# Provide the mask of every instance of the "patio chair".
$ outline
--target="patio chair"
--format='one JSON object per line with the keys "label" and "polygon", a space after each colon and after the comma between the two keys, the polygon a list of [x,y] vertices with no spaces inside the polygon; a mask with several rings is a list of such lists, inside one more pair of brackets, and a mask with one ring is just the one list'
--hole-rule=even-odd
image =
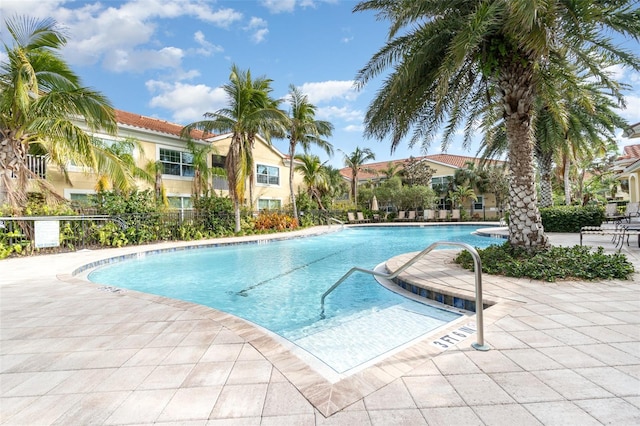
{"label": "patio chair", "polygon": [[408,216],[406,220],[409,221],[414,221],[416,220],[416,216],[417,212],[414,210],[408,212]]}
{"label": "patio chair", "polygon": [[399,221],[403,221],[406,220],[406,211],[398,211],[398,216],[395,220]]}
{"label": "patio chair", "polygon": [[453,209],[452,212],[450,220],[455,221],[460,221],[461,217],[461,214],[459,209]]}
{"label": "patio chair", "polygon": [[348,220],[349,223],[357,223],[355,216],[353,212],[347,212]]}
{"label": "patio chair", "polygon": [[605,222],[615,222],[620,223],[622,219],[625,219],[625,216],[620,214],[618,211],[618,208],[617,203],[609,203],[606,205],[605,212]]}
{"label": "patio chair", "polygon": [[431,209],[426,209],[424,212],[424,220],[427,221],[434,221],[435,219],[435,211]]}
{"label": "patio chair", "polygon": [[446,221],[447,219],[447,217],[448,211],[443,209],[438,211],[438,221]]}
{"label": "patio chair", "polygon": [[370,222],[370,219],[366,219],[363,214],[363,212],[359,211],[357,213],[357,221],[361,223]]}
{"label": "patio chair", "polygon": [[640,216],[640,203],[636,202],[631,202],[627,204],[624,215],[627,222],[630,223],[632,218],[634,218]]}

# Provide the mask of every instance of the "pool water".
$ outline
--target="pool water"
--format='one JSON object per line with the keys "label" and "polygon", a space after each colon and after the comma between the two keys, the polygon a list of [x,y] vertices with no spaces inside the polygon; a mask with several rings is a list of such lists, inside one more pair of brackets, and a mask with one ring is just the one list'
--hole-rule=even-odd
{"label": "pool water", "polygon": [[[460,241],[479,248],[502,242],[498,239],[476,236],[471,234],[478,226],[452,226],[398,227],[371,227],[347,228],[341,231],[312,237],[269,242],[264,244],[248,244],[163,253],[124,261],[99,268],[88,274],[91,281],[197,303],[236,315],[271,330],[306,350],[340,374],[460,317],[459,313],[426,305],[403,297],[378,284],[371,275],[355,273],[328,296],[325,302],[325,319],[320,318],[320,300],[323,293],[353,266],[370,269],[396,255],[421,250],[436,241]],[[402,333],[398,333],[398,322],[402,321]]]}

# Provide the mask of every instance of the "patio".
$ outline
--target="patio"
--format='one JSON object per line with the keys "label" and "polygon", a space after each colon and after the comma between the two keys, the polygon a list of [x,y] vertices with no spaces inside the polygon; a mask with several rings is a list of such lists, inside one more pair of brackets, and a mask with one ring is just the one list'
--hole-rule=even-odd
{"label": "patio", "polygon": [[[485,341],[493,348],[485,353],[470,348],[474,334],[444,348],[433,343],[451,330],[443,330],[353,375],[332,380],[299,358],[287,343],[232,316],[198,305],[94,284],[70,275],[76,268],[99,259],[140,251],[141,247],[125,248],[2,260],[0,264],[0,423],[10,425],[41,424],[336,425],[468,425],[602,424],[637,425],[640,418],[640,273],[631,281],[545,283],[483,275],[485,298],[499,303],[485,311]],[[401,277],[407,281],[424,279],[465,292],[473,285],[473,274],[450,264],[452,253],[443,251],[423,259]],[[578,245],[579,234],[549,234],[553,244]],[[616,251],[608,236],[591,235],[584,244],[604,246],[610,252]],[[640,250],[632,244],[621,249],[640,272]]]}

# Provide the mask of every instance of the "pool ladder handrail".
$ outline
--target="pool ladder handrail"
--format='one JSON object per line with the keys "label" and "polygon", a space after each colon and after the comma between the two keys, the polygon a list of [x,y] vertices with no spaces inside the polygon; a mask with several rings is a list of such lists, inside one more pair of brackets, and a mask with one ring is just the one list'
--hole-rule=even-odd
{"label": "pool ladder handrail", "polygon": [[471,344],[474,349],[482,351],[487,351],[491,348],[484,343],[482,279],[482,269],[480,256],[476,250],[468,244],[459,242],[439,241],[430,245],[404,264],[394,272],[390,274],[379,272],[358,267],[353,267],[330,287],[321,297],[321,318],[325,319],[325,298],[341,284],[352,274],[356,272],[361,272],[386,279],[391,280],[407,269],[438,246],[449,245],[459,246],[470,252],[474,261],[475,283],[475,288],[476,296],[475,300],[477,342]]}
{"label": "pool ladder handrail", "polygon": [[342,221],[333,217],[329,217],[327,220],[328,225],[329,227],[331,226],[331,222],[333,221],[341,225],[342,228],[344,228],[345,223]]}

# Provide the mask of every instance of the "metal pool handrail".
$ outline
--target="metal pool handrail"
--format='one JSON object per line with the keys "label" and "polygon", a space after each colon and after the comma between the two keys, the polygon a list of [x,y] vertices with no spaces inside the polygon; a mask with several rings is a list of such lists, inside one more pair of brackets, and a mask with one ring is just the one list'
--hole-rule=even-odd
{"label": "metal pool handrail", "polygon": [[462,247],[471,253],[474,261],[475,282],[476,302],[475,300],[476,310],[477,341],[471,345],[474,349],[482,351],[487,351],[491,348],[484,343],[483,316],[482,276],[481,260],[479,254],[473,247],[468,244],[459,242],[440,241],[432,244],[419,253],[391,274],[387,274],[358,267],[353,267],[329,288],[321,297],[321,318],[325,319],[325,298],[349,277],[353,272],[361,272],[391,280],[397,277],[398,275],[411,266],[438,246],[451,245]]}
{"label": "metal pool handrail", "polygon": [[331,217],[330,216],[327,220],[329,226],[331,226],[331,221],[337,222],[339,224],[343,227],[344,227],[345,223],[335,218]]}

